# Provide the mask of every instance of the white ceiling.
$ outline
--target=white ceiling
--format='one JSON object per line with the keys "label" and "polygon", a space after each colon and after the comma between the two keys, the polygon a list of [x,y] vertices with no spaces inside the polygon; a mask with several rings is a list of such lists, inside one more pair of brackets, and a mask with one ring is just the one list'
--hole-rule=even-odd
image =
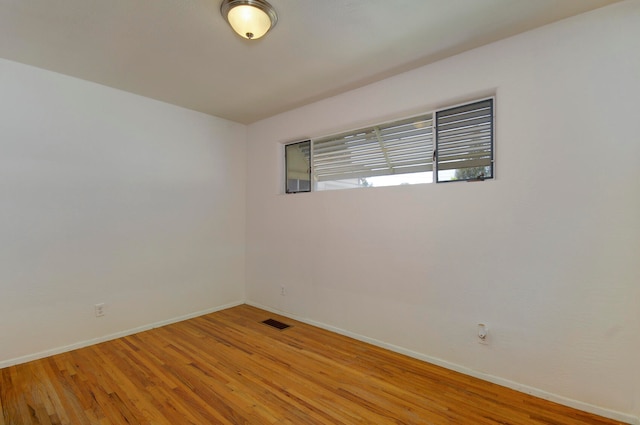
{"label": "white ceiling", "polygon": [[235,35],[219,13],[220,0],[0,0],[0,57],[59,72],[242,123],[250,123],[305,104],[570,16],[616,2],[611,0],[270,0],[280,17],[277,26],[261,40],[247,41]]}

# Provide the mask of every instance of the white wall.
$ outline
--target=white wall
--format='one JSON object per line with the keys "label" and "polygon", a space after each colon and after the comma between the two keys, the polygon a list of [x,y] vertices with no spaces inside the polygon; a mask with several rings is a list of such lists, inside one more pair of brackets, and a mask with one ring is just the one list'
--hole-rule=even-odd
{"label": "white wall", "polygon": [[[251,125],[248,131],[247,247],[247,301],[384,344],[577,407],[625,419],[640,416],[640,262],[640,191],[638,134],[640,81],[640,1],[627,1],[511,38]],[[497,179],[488,182],[408,186],[283,195],[281,143],[332,133],[440,107],[493,92],[497,93]],[[490,325],[490,345],[478,345],[475,334],[479,321]],[[286,285],[287,296],[280,296],[280,285]]]}
{"label": "white wall", "polygon": [[[84,81],[0,59],[0,367],[140,327],[239,302],[244,300],[246,137],[245,126]],[[93,309],[95,303],[106,303],[106,316],[96,319]]]}

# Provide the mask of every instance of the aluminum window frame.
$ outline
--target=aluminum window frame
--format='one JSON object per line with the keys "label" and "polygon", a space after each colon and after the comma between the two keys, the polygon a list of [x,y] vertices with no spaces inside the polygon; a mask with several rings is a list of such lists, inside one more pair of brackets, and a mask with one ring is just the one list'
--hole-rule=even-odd
{"label": "aluminum window frame", "polygon": [[[364,162],[374,157],[380,158],[386,155],[385,151],[388,140],[380,141],[381,132],[410,124],[429,123],[431,135],[429,156],[422,148],[422,157],[414,157],[423,162],[417,167],[425,170],[396,173],[394,167],[387,158],[389,172],[384,172],[382,168],[374,170],[369,177],[418,173],[423,171],[432,173],[431,183],[444,183],[495,180],[496,110],[496,96],[492,95],[437,109],[428,112],[364,127],[327,136],[312,138],[285,144],[285,194],[324,191],[333,189],[318,189],[319,178],[316,168],[316,143],[322,147],[327,148],[329,143],[346,143],[340,140],[351,137],[365,140],[353,145],[362,152]],[[488,126],[488,157],[481,155],[477,159],[473,151],[478,151],[477,147],[482,147],[482,143],[475,140],[468,143],[466,155],[469,159],[456,162],[462,165],[465,161],[486,164],[481,166],[490,168],[490,174],[460,179],[442,179],[439,172],[445,169],[461,170],[481,167],[453,167],[450,159],[446,168],[442,167],[440,143],[442,130],[438,118],[449,113],[447,120],[458,111],[463,115],[466,108],[469,113],[471,122],[477,118],[480,122],[479,126]],[[309,188],[304,190],[289,190],[289,166],[287,154],[287,148],[293,145],[300,145],[308,143],[308,166]],[[357,160],[351,155],[346,154],[350,150],[344,149],[345,158],[335,157],[345,164],[344,169],[352,172],[349,178],[354,179],[362,178],[367,172],[357,173]],[[410,152],[414,148],[419,151],[414,142],[395,144],[393,149],[409,152],[405,155],[412,158]],[[484,105],[488,106],[488,120],[474,109],[474,105]],[[373,134],[377,132],[380,152],[372,147],[375,143]],[[345,180],[336,179],[323,181],[339,183]],[[473,138],[464,130],[460,130],[468,138]],[[454,138],[453,144],[464,144]],[[334,149],[334,153],[340,154],[339,149]],[[341,167],[333,163],[335,170]],[[354,188],[361,188],[365,186],[355,185]],[[460,129],[454,126],[454,133]]]}

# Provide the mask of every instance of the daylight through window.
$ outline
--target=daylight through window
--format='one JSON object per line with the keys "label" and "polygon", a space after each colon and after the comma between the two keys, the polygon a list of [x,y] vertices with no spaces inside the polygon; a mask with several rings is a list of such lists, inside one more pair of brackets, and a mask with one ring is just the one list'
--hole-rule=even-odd
{"label": "daylight through window", "polygon": [[491,98],[414,117],[312,140],[285,145],[286,169],[286,193],[361,187],[382,186],[422,183],[478,180],[492,179],[494,171],[494,99]]}

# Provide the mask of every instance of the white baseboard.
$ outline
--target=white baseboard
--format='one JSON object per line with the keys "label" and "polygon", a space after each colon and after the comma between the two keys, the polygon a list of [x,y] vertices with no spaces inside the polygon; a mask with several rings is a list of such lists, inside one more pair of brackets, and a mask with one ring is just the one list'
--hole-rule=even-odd
{"label": "white baseboard", "polygon": [[439,366],[518,391],[573,408],[632,425],[640,425],[640,418],[635,416],[603,408],[558,395],[536,388],[491,375],[483,373],[437,358],[429,356],[391,344],[351,332],[326,324],[291,314],[247,300],[246,304],[314,326],[386,349]]}
{"label": "white baseboard", "polygon": [[119,338],[175,323],[219,311],[229,308],[244,304],[244,301],[240,301],[204,310],[191,313],[181,316],[126,330],[96,338],[82,341],[69,345],[46,350],[41,352],[3,361],[0,361],[0,369],[3,368],[63,353]]}

